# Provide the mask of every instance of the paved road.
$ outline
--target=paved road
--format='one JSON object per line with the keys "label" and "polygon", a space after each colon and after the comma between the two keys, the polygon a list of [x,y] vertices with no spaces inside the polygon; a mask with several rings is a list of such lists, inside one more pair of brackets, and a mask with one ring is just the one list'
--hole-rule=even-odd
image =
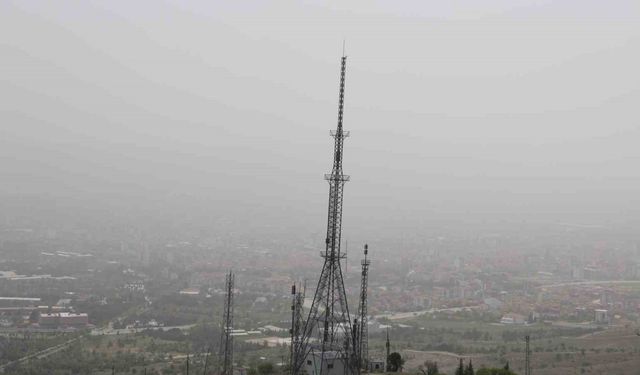
{"label": "paved road", "polygon": [[480,307],[480,305],[476,305],[474,306],[456,307],[452,308],[434,309],[435,308],[424,310],[411,312],[397,313],[391,313],[376,315],[373,317],[376,319],[385,318],[391,320],[398,320],[411,318],[422,315],[441,312],[456,312],[467,311],[475,309]]}
{"label": "paved road", "polygon": [[61,344],[48,348],[36,353],[31,354],[27,356],[21,358],[15,361],[10,362],[4,365],[0,366],[0,373],[4,373],[6,368],[11,366],[15,364],[19,364],[28,361],[32,359],[42,359],[54,354],[64,349],[74,342],[80,338],[75,338]]}
{"label": "paved road", "polygon": [[116,329],[110,328],[98,328],[91,330],[91,335],[94,336],[109,335],[130,334],[142,332],[148,330],[158,330],[167,331],[173,329],[187,330],[193,328],[197,324],[189,324],[191,325],[173,326],[155,327],[133,328]]}
{"label": "paved road", "polygon": [[546,288],[559,288],[565,286],[592,285],[610,285],[614,284],[619,285],[636,285],[640,284],[640,281],[636,280],[605,280],[601,281],[573,281],[564,283],[560,283],[541,285],[535,287],[539,289]]}
{"label": "paved road", "polygon": [[452,357],[457,359],[462,358],[476,358],[487,357],[490,355],[486,354],[482,354],[462,355],[456,353],[441,351],[423,351],[407,349],[403,349],[402,351],[404,352],[422,354],[436,355]]}
{"label": "paved road", "polygon": [[76,333],[81,331],[75,328],[57,328],[53,329],[28,327],[27,328],[7,327],[2,327],[0,330],[0,334],[14,334],[37,333],[52,333],[56,334],[63,333]]}

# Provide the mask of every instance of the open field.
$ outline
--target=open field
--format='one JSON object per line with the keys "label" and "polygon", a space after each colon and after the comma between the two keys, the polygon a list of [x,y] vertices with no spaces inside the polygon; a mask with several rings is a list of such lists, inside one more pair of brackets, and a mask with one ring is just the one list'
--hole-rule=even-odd
{"label": "open field", "polygon": [[[405,321],[411,328],[391,330],[392,350],[399,351],[406,360],[405,366],[406,372],[416,372],[418,367],[426,361],[437,361],[441,370],[449,375],[454,372],[461,357],[466,361],[472,360],[476,369],[482,367],[502,367],[508,361],[511,369],[519,373],[524,373],[524,334],[531,335],[532,367],[536,375],[595,374],[637,375],[640,364],[640,337],[631,328],[615,327],[604,330],[596,330],[587,325],[583,328],[548,325],[512,326],[479,322],[435,320],[425,316]],[[373,355],[381,356],[383,347],[380,335],[372,340]]]}

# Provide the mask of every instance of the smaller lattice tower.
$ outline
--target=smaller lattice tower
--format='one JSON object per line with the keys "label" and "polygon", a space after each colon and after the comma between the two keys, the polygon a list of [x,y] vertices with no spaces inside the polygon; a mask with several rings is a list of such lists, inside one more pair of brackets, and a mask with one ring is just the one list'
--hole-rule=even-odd
{"label": "smaller lattice tower", "polygon": [[368,279],[368,271],[370,263],[367,257],[368,253],[368,245],[364,244],[364,258],[361,262],[362,271],[361,272],[361,283],[360,298],[358,310],[359,324],[357,328],[358,331],[357,356],[360,368],[367,370],[368,368],[368,320],[367,301]]}
{"label": "smaller lattice tower", "polygon": [[390,363],[389,364],[390,350],[390,343],[389,334],[389,330],[387,327],[386,334],[386,345],[385,343],[386,349],[385,366],[385,371],[389,371]]}
{"label": "smaller lattice tower", "polygon": [[530,375],[532,374],[531,369],[530,359],[531,355],[530,346],[530,336],[526,334],[525,339],[525,375]]}
{"label": "smaller lattice tower", "polygon": [[290,371],[293,375],[298,358],[296,357],[297,353],[295,349],[300,343],[301,339],[302,331],[304,327],[303,306],[304,303],[306,286],[301,290],[296,291],[296,285],[294,284],[291,288],[292,299],[291,312],[292,323],[290,331],[292,345],[291,346]]}
{"label": "smaller lattice tower", "polygon": [[233,375],[233,338],[232,334],[233,326],[233,307],[234,275],[231,270],[226,277],[226,292],[224,306],[223,318],[221,328],[220,350],[219,354],[220,358],[220,375]]}

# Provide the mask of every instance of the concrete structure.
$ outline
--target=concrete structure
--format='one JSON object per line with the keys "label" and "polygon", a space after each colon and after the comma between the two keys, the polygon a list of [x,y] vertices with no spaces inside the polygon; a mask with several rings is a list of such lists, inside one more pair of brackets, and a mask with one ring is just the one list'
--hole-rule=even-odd
{"label": "concrete structure", "polygon": [[370,373],[379,372],[377,373],[385,372],[385,361],[377,359],[375,360],[369,360],[368,363],[368,370]]}
{"label": "concrete structure", "polygon": [[500,323],[505,324],[516,324],[520,325],[526,323],[526,319],[525,316],[519,314],[509,313],[510,314],[506,314],[501,318]]}
{"label": "concrete structure", "polygon": [[609,323],[608,310],[604,309],[596,309],[594,319],[596,324],[607,324]]}
{"label": "concrete structure", "polygon": [[307,356],[304,368],[307,375],[344,375],[346,370],[344,354],[340,352],[332,351],[326,351],[324,352],[312,350]]}
{"label": "concrete structure", "polygon": [[45,327],[54,328],[58,326],[59,324],[59,314],[53,314],[41,313],[38,322],[41,327]]}

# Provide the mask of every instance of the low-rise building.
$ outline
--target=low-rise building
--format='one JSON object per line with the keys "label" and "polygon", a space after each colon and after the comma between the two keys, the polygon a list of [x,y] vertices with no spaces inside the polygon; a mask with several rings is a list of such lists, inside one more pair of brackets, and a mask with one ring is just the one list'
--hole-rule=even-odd
{"label": "low-rise building", "polygon": [[525,316],[519,314],[509,313],[510,314],[506,314],[501,318],[500,323],[505,324],[525,324],[526,320]]}
{"label": "low-rise building", "polygon": [[41,327],[49,328],[68,327],[84,327],[88,325],[88,315],[85,313],[76,313],[62,312],[60,313],[41,313],[38,322]]}

